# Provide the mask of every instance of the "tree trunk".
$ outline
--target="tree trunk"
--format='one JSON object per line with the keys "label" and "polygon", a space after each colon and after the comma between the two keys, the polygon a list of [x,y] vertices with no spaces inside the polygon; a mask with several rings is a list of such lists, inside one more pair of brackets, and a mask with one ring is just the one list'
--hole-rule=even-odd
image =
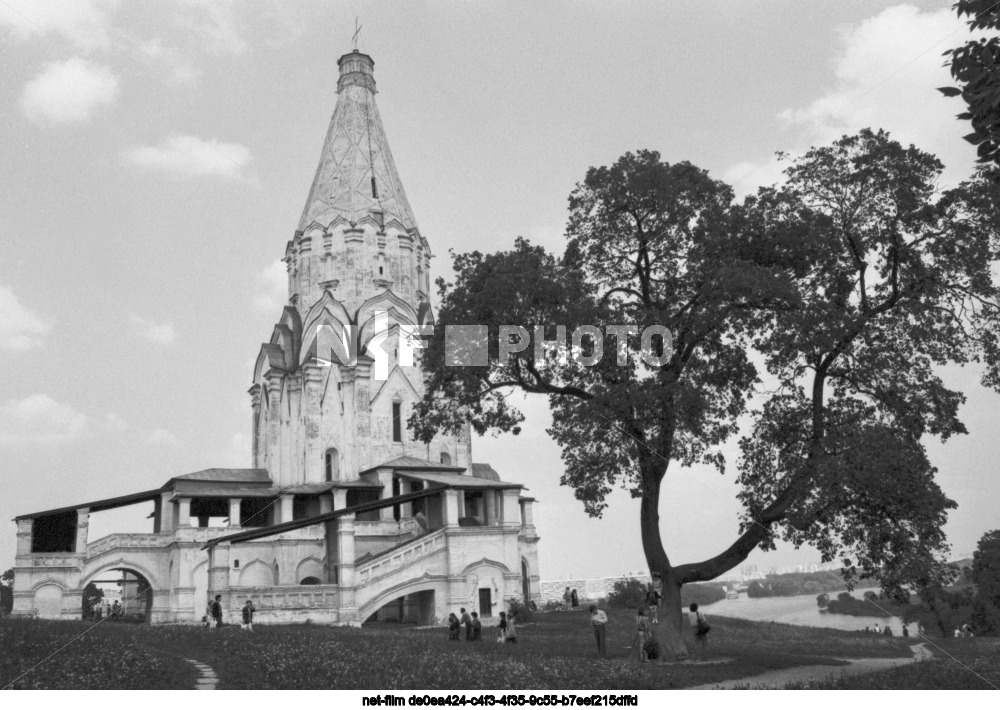
{"label": "tree trunk", "polygon": [[684,619],[681,601],[681,585],[677,584],[672,568],[665,573],[661,572],[661,576],[663,584],[662,591],[661,610],[659,614],[660,623],[656,625],[658,627],[657,638],[663,650],[666,660],[685,660],[690,656],[683,638]]}
{"label": "tree trunk", "polygon": [[641,457],[640,464],[643,475],[643,492],[640,502],[640,518],[641,538],[646,559],[651,575],[658,575],[662,583],[661,612],[658,616],[660,623],[652,627],[663,651],[665,660],[683,660],[689,657],[682,633],[681,587],[666,554],[660,533],[658,513],[660,485],[665,466],[650,457]]}

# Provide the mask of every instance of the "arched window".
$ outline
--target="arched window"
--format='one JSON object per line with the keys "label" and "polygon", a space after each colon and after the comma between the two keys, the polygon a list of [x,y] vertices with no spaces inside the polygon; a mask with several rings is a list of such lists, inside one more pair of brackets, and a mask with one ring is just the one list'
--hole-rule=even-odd
{"label": "arched window", "polygon": [[440,463],[446,465],[451,466],[451,459],[450,455],[446,452],[440,452]]}
{"label": "arched window", "polygon": [[340,473],[339,468],[339,451],[335,448],[329,448],[325,454],[325,481],[330,482],[339,480]]}
{"label": "arched window", "polygon": [[300,581],[300,585],[316,585],[321,584],[321,580],[316,577],[310,576],[306,577]]}

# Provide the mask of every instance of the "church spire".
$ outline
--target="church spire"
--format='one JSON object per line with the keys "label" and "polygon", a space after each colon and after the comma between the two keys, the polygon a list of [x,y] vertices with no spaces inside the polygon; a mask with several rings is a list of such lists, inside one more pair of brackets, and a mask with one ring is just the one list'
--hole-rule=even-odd
{"label": "church spire", "polygon": [[395,219],[408,231],[416,229],[416,224],[393,160],[375,101],[374,63],[371,57],[355,49],[338,60],[340,75],[337,87],[338,98],[330,124],[315,177],[299,225],[299,230],[304,231],[314,224],[326,228],[339,217],[355,224],[370,214],[378,223],[385,224]]}

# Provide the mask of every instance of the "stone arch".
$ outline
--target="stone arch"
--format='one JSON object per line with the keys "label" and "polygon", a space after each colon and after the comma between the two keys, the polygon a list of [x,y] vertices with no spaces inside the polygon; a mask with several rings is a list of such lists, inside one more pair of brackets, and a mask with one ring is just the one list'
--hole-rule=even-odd
{"label": "stone arch", "polygon": [[442,616],[443,607],[439,609],[438,604],[446,598],[448,581],[446,576],[442,575],[433,576],[425,572],[422,576],[390,587],[377,594],[359,607],[358,612],[358,620],[363,621],[369,617],[387,603],[402,596],[424,592],[432,592],[429,606],[434,610],[426,614],[427,619],[422,619],[422,623],[434,623],[436,617]]}
{"label": "stone arch", "polygon": [[441,451],[439,457],[440,463],[444,465],[450,466],[452,462],[450,454],[446,451]]}
{"label": "stone arch", "polygon": [[324,566],[322,561],[313,555],[302,560],[298,565],[296,569],[296,579],[298,584],[306,584],[305,579],[310,578],[322,579],[324,574]]}
{"label": "stone arch", "polygon": [[261,587],[274,586],[274,571],[273,566],[264,562],[259,559],[255,559],[247,565],[243,566],[240,572],[238,586],[249,587]]}
{"label": "stone arch", "polygon": [[85,588],[88,583],[105,572],[119,570],[131,572],[144,578],[153,589],[160,589],[164,588],[155,575],[150,572],[148,568],[136,562],[119,558],[118,560],[105,563],[98,567],[87,572],[81,582],[80,589]]}
{"label": "stone arch", "polygon": [[142,565],[119,558],[119,560],[102,565],[88,574],[81,582],[80,588],[84,589],[92,580],[109,571],[119,571],[129,573],[145,584],[144,599],[137,595],[127,600],[123,599],[123,613],[131,614],[130,609],[141,608],[145,623],[151,623],[153,598],[156,591],[169,588],[158,583],[155,577]]}

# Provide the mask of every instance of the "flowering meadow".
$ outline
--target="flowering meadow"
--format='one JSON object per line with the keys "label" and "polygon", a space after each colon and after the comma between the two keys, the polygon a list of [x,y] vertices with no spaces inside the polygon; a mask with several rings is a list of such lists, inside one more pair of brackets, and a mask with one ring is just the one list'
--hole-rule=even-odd
{"label": "flowering meadow", "polygon": [[[609,689],[655,689],[678,688],[750,676],[778,668],[817,664],[842,665],[841,657],[906,657],[910,652],[903,640],[864,634],[713,617],[710,644],[700,663],[668,664],[626,663],[634,620],[631,611],[609,610],[608,660],[598,660],[588,614],[581,612],[536,613],[534,622],[518,626],[518,644],[496,644],[492,628],[484,628],[482,642],[448,641],[445,628],[418,628],[403,624],[379,624],[361,629],[315,625],[273,626],[257,624],[255,633],[244,633],[236,626],[214,631],[195,626],[153,626],[7,620],[0,629],[0,684],[29,688],[191,688],[194,683],[194,669],[181,659],[189,657],[210,665],[219,676],[219,689]],[[19,675],[39,663],[27,676]]]}
{"label": "flowering meadow", "polygon": [[107,623],[98,625],[89,623],[0,618],[0,689],[156,689],[189,688],[194,684],[197,673],[191,665],[174,656],[150,649],[143,638],[150,629],[139,625]]}

